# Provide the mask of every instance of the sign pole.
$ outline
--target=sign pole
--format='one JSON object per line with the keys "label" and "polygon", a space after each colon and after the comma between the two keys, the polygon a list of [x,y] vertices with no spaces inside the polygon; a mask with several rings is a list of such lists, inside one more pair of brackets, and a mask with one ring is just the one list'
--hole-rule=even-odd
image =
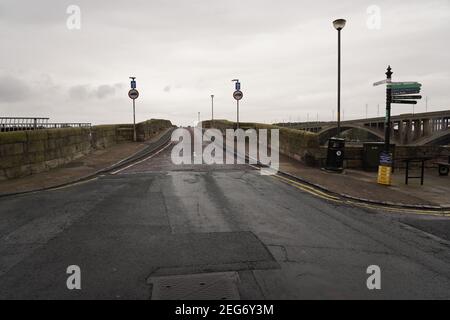
{"label": "sign pole", "polygon": [[136,142],[137,140],[136,132],[135,115],[135,99],[133,99],[133,141]]}
{"label": "sign pole", "polygon": [[[379,159],[378,173],[377,182],[383,185],[391,185],[392,159],[392,155],[390,152],[390,144],[391,122],[391,108],[392,96],[391,98],[392,91],[391,86],[387,84],[386,91],[386,104],[385,127],[385,140],[384,151],[380,152]],[[386,83],[390,84],[392,73],[391,68],[392,67],[388,66],[386,74]]]}
{"label": "sign pole", "polygon": [[236,128],[239,129],[239,100],[241,100],[243,96],[242,90],[241,92],[240,90],[241,86],[239,81],[238,79],[234,79],[233,82],[235,82],[235,90],[233,94],[234,99],[237,101],[237,117]]}
{"label": "sign pole", "polygon": [[[386,100],[385,133],[384,150],[380,154],[380,160],[378,170],[378,183],[384,185],[391,185],[391,176],[393,164],[393,152],[391,152],[390,142],[392,126],[391,121],[391,104],[412,104],[413,106],[417,103],[416,99],[421,99],[422,95],[414,95],[420,93],[422,84],[418,82],[392,82],[391,79],[393,73],[390,66],[388,66],[385,80],[379,81],[373,84],[375,86],[382,84],[386,84]],[[413,112],[414,114],[414,107]]]}
{"label": "sign pole", "polygon": [[[386,153],[389,153],[390,149],[390,145],[391,123],[391,101],[392,97],[391,96],[392,90],[389,85],[386,88],[386,107],[385,128],[385,148],[384,148]],[[387,78],[387,82],[390,82],[393,73],[390,66],[388,66],[386,74]]]}
{"label": "sign pole", "polygon": [[139,96],[139,93],[136,89],[136,83],[135,78],[137,77],[130,77],[131,81],[131,89],[128,93],[129,98],[132,99],[133,103],[133,141],[136,142],[137,140],[136,128],[135,115],[135,98],[136,100]]}
{"label": "sign pole", "polygon": [[239,129],[239,100],[237,100],[237,129]]}

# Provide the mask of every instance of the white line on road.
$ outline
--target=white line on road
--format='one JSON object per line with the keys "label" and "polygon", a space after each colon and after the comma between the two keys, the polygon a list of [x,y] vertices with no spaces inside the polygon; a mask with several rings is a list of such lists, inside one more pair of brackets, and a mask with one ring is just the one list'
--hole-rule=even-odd
{"label": "white line on road", "polygon": [[129,165],[121,169],[115,171],[110,174],[114,175],[122,171],[134,166],[143,162],[147,160],[152,158],[160,153],[170,146],[173,143],[169,142],[165,147],[161,149],[157,152],[139,161]]}

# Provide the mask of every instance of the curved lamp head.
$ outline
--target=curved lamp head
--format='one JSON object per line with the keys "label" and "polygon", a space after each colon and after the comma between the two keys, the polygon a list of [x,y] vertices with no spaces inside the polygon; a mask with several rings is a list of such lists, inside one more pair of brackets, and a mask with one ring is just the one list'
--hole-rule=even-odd
{"label": "curved lamp head", "polygon": [[338,19],[333,21],[333,25],[336,30],[340,30],[343,29],[346,23],[346,20],[344,19]]}

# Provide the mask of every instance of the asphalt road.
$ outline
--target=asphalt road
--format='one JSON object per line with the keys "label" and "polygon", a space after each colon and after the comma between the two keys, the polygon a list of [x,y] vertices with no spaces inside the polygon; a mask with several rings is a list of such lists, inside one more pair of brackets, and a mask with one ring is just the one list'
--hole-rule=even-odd
{"label": "asphalt road", "polygon": [[[414,227],[420,217],[372,211],[328,201],[300,190],[274,177],[260,175],[258,170],[246,165],[173,165],[170,160],[170,147],[151,158],[119,172],[103,176],[95,180],[56,190],[0,199],[0,299],[30,298],[35,299],[115,299],[196,298],[201,293],[204,297],[254,299],[338,299],[357,298],[366,299],[417,298],[450,299],[450,247],[448,241]],[[381,290],[368,290],[366,268],[377,264],[381,270]],[[81,290],[67,290],[68,265],[78,265],[81,269]],[[441,222],[442,218],[426,217],[427,221]]]}

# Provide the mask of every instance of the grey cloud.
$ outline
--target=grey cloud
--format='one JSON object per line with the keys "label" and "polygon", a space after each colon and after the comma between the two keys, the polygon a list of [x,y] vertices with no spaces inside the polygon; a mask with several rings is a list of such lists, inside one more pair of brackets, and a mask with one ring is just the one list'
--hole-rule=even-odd
{"label": "grey cloud", "polygon": [[117,83],[118,84],[109,85],[105,84],[94,87],[90,85],[77,85],[70,87],[68,91],[69,97],[76,100],[97,99],[104,99],[115,96],[117,90],[123,89],[123,84]]}
{"label": "grey cloud", "polygon": [[100,100],[109,96],[113,96],[115,93],[115,88],[114,86],[106,85],[102,85],[98,87],[96,91],[96,95]]}
{"label": "grey cloud", "polygon": [[68,15],[65,11],[70,3],[50,0],[41,0],[38,2],[34,3],[22,0],[2,0],[2,3],[0,7],[0,15],[3,20],[11,24],[37,25],[50,24],[58,23],[63,24]]}
{"label": "grey cloud", "polygon": [[84,85],[76,85],[78,86],[74,86],[69,89],[69,94],[70,98],[78,100],[84,100],[88,98],[89,96],[89,94],[88,87]]}
{"label": "grey cloud", "polygon": [[29,86],[26,82],[19,78],[9,75],[0,75],[0,102],[17,102],[26,100],[31,94],[33,89]]}
{"label": "grey cloud", "polygon": [[172,86],[168,85],[166,86],[165,86],[163,90],[165,91],[163,92],[170,92],[171,91],[171,87]]}

